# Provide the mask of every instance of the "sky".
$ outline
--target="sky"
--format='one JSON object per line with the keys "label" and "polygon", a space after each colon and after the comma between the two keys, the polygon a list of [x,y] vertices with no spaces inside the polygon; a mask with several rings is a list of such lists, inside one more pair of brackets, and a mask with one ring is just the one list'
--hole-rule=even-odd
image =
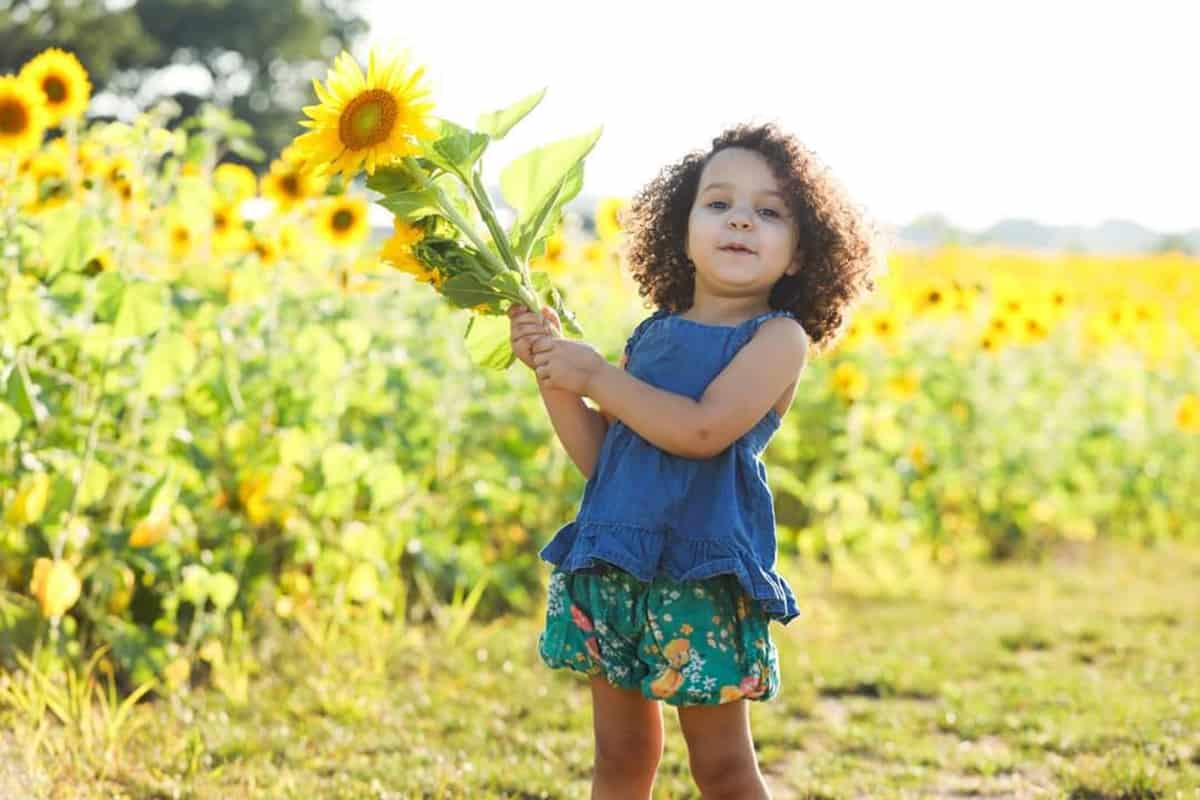
{"label": "sky", "polygon": [[530,0],[462,0],[441,6],[454,11],[418,15],[415,2],[363,0],[371,32],[355,53],[362,58],[368,46],[404,48],[425,67],[438,115],[471,127],[480,113],[500,108],[539,88],[549,88],[542,104],[484,157],[485,177],[492,183],[511,159],[536,146],[603,126],[603,134],[585,164],[585,194],[630,196],[668,164],[708,144],[729,124],[773,121],[793,133],[837,176],[857,203],[886,225],[904,225],[921,214],[940,213],[956,226],[976,231],[1006,217],[1032,218],[1049,225],[1095,225],[1112,218],[1132,220],[1164,233],[1200,227],[1200,77],[1195,34],[1200,28],[1200,3],[1190,0],[935,2],[928,0],[873,2],[606,0],[602,3]]}

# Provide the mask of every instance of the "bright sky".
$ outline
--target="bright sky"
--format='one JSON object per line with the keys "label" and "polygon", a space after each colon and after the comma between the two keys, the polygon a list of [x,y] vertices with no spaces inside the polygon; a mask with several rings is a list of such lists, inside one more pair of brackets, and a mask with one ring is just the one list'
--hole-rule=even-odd
{"label": "bright sky", "polygon": [[480,112],[497,109],[543,86],[550,87],[541,105],[485,157],[485,178],[494,183],[502,166],[529,148],[604,125],[604,133],[586,163],[584,193],[629,195],[688,150],[703,148],[729,123],[773,120],[792,131],[836,173],[857,201],[886,224],[903,225],[922,213],[941,212],[955,224],[976,231],[1004,217],[1030,217],[1048,224],[1094,225],[1111,218],[1131,219],[1164,233],[1200,227],[1200,101],[1195,34],[1200,30],[1200,4],[1190,0],[1141,0],[1137,3],[1072,0],[1005,0],[1001,2],[736,0],[728,2],[489,0],[420,5],[454,10],[427,16],[396,0],[364,0],[372,44],[405,47],[427,68],[440,115],[470,127]]}

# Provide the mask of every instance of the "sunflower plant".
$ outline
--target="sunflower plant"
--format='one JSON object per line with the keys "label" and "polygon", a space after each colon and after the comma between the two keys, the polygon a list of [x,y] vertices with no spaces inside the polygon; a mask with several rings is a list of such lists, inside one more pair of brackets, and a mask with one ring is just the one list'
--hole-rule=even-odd
{"label": "sunflower plant", "polygon": [[383,248],[380,258],[435,288],[451,305],[473,311],[465,335],[472,357],[483,366],[505,370],[515,360],[509,344],[507,310],[516,303],[538,312],[543,303],[553,305],[565,328],[576,335],[584,333],[547,274],[530,269],[530,261],[543,253],[565,207],[583,188],[583,161],[597,143],[602,129],[547,144],[518,157],[500,172],[500,192],[516,217],[505,229],[483,179],[483,158],[490,143],[501,139],[543,100],[545,89],[533,93],[505,108],[480,115],[473,130],[433,115],[429,89],[421,83],[424,67],[410,68],[403,55],[380,56],[371,50],[366,73],[347,52],[338,56],[323,85],[313,80],[319,104],[303,108],[309,118],[300,123],[310,130],[295,139],[292,148],[307,170],[318,176],[339,172],[346,181],[361,170],[367,172],[367,186],[382,195],[374,201],[394,214],[395,233]]}

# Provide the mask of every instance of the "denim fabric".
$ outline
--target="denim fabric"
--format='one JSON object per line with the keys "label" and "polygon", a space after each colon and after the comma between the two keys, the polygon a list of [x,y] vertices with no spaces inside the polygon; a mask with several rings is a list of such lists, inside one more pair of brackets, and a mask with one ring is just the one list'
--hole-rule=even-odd
{"label": "denim fabric", "polygon": [[[676,581],[694,581],[720,574],[732,574],[768,616],[785,625],[801,613],[788,582],[774,571],[776,545],[773,500],[761,454],[782,420],[772,408],[752,429],[714,458],[695,459],[674,455],[655,446],[615,418],[607,432],[574,521],[562,526],[539,555],[565,572],[593,571],[607,562],[648,583],[661,575]],[[627,370],[634,376],[660,388],[698,400],[708,386],[766,319],[792,313],[777,309],[733,326],[711,325],[688,320],[660,309],[637,325],[626,346]]]}

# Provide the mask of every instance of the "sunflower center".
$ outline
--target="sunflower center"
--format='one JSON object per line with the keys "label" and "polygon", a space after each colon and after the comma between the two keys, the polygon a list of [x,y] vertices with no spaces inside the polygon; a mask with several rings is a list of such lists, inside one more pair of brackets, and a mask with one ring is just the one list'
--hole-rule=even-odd
{"label": "sunflower center", "polygon": [[64,101],[67,97],[68,93],[66,83],[58,76],[50,75],[43,81],[42,88],[44,93],[51,104],[58,104]]}
{"label": "sunflower center", "polygon": [[355,214],[351,211],[343,209],[338,211],[333,215],[331,223],[333,228],[339,231],[344,231],[348,230],[352,227],[355,220]]}
{"label": "sunflower center", "polygon": [[350,101],[339,118],[339,137],[344,146],[351,150],[360,150],[377,144],[386,140],[392,132],[395,125],[399,109],[396,100],[389,92],[379,89],[371,89],[360,94]]}
{"label": "sunflower center", "polygon": [[19,102],[9,100],[0,102],[0,133],[7,134],[18,134],[24,131],[29,123],[28,113],[24,105]]}
{"label": "sunflower center", "polygon": [[300,193],[299,181],[295,175],[290,174],[283,177],[280,182],[280,186],[286,195],[293,197],[298,197]]}

